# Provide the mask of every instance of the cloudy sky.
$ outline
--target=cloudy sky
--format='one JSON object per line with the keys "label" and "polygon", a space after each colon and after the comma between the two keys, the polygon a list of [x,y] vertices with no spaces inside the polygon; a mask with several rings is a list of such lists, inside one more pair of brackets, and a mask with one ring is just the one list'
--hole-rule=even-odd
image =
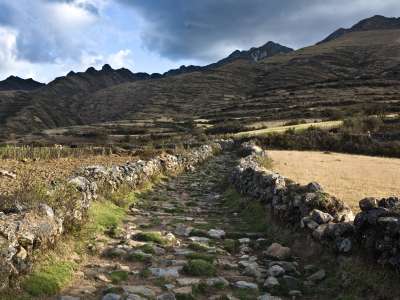
{"label": "cloudy sky", "polygon": [[203,65],[221,59],[236,49],[247,49],[253,46],[259,46],[270,40],[295,48],[299,48],[317,42],[339,27],[349,27],[361,19],[377,14],[400,17],[400,0],[394,0],[0,0],[0,80],[12,74],[47,82],[58,76],[65,75],[69,70],[82,71],[91,66],[98,68],[107,62],[114,68],[126,67],[135,72],[161,72],[186,64],[194,64]]}

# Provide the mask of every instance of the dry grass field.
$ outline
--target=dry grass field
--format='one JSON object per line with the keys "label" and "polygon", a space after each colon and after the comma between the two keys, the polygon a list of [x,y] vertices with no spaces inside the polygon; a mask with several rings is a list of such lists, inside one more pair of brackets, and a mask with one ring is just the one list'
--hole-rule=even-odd
{"label": "dry grass field", "polygon": [[347,202],[355,211],[359,210],[358,201],[367,196],[385,197],[392,196],[400,196],[400,159],[396,159],[334,153],[328,153],[304,151],[268,151],[273,160],[273,166],[274,170],[287,177],[300,183],[304,184],[314,181],[319,182],[324,188],[328,192]]}
{"label": "dry grass field", "polygon": [[80,168],[91,165],[103,165],[108,166],[121,164],[138,158],[128,155],[95,155],[93,156],[82,157],[78,158],[68,157],[56,159],[42,160],[35,161],[31,160],[24,162],[19,160],[9,159],[0,159],[0,169],[9,171],[15,173],[17,176],[15,180],[7,177],[0,177],[0,197],[3,195],[10,195],[14,193],[22,181],[27,180],[31,182],[37,182],[50,183],[50,182],[64,179]]}

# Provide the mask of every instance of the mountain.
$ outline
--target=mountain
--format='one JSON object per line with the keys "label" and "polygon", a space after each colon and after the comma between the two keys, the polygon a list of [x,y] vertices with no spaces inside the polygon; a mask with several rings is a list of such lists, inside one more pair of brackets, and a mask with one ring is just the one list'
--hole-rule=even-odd
{"label": "mountain", "polygon": [[30,78],[31,79],[23,79],[19,77],[13,76],[11,76],[6,79],[2,81],[0,81],[0,91],[1,91],[21,90],[25,91],[37,89],[42,87],[46,85],[44,84],[36,81]]}
{"label": "mountain", "polygon": [[241,51],[237,50],[232,53],[226,58],[221,60],[216,63],[210,66],[220,66],[238,59],[243,59],[256,62],[275,55],[289,53],[295,50],[270,41],[260,47],[254,47],[249,50],[245,51]]}
{"label": "mountain", "polygon": [[[40,134],[47,129],[80,125],[91,125],[95,128],[105,127],[118,128],[125,127],[117,135],[133,132],[148,132],[158,134],[173,134],[182,129],[181,123],[199,120],[209,126],[225,126],[229,121],[251,126],[278,120],[329,118],[363,112],[372,113],[378,109],[390,113],[400,113],[400,48],[397,43],[400,32],[395,26],[392,18],[373,17],[359,22],[349,31],[323,43],[294,51],[277,51],[270,57],[269,52],[256,48],[241,52],[237,51],[224,60],[205,67],[186,67],[172,76],[137,74],[124,70],[112,70],[107,66],[99,71],[92,69],[58,79],[41,89],[0,98],[0,127],[5,136],[11,133],[22,135],[35,133]],[[11,113],[4,113],[4,107],[13,107],[11,103],[20,103],[19,108]],[[3,108],[1,103],[7,103]]]}
{"label": "mountain", "polygon": [[362,20],[350,28],[348,29],[340,28],[331,34],[319,43],[318,44],[324,43],[332,40],[351,32],[367,31],[374,30],[391,30],[400,29],[400,18],[388,18],[380,15],[376,15],[372,17]]}
{"label": "mountain", "polygon": [[237,50],[233,52],[227,57],[222,59],[215,63],[210,64],[203,67],[190,65],[191,66],[182,66],[178,69],[171,70],[163,74],[165,76],[173,76],[185,73],[208,70],[222,66],[233,61],[241,59],[256,62],[263,59],[279,54],[283,54],[288,53],[294,51],[293,49],[287,47],[271,41],[270,41],[260,47],[254,47],[248,50],[241,51]]}

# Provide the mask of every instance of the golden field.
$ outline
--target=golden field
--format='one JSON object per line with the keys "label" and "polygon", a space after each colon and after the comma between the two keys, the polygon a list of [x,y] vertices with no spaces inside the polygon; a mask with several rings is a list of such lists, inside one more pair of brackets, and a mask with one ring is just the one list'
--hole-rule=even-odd
{"label": "golden field", "polygon": [[273,169],[284,176],[302,184],[306,184],[312,181],[320,183],[326,191],[334,195],[348,203],[355,211],[359,210],[358,203],[362,198],[372,196],[377,197],[400,196],[400,159],[385,158],[334,153],[329,153],[306,151],[267,151],[273,160]]}

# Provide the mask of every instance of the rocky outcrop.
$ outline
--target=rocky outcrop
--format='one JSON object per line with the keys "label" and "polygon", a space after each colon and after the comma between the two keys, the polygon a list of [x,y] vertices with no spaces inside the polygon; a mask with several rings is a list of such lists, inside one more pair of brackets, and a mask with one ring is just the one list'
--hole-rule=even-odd
{"label": "rocky outcrop", "polygon": [[36,250],[43,249],[55,243],[60,236],[71,226],[78,225],[85,221],[85,217],[90,206],[97,196],[98,185],[106,183],[113,189],[124,183],[130,184],[133,188],[149,180],[156,175],[163,173],[169,174],[181,171],[194,169],[195,165],[204,161],[223,149],[232,145],[232,141],[220,141],[190,150],[182,154],[172,155],[161,155],[147,161],[141,160],[130,162],[122,166],[115,166],[107,168],[102,166],[93,166],[81,169],[68,181],[68,187],[71,191],[71,199],[66,200],[74,205],[64,205],[52,208],[44,204],[40,204],[34,209],[23,209],[18,213],[8,213],[0,212],[0,288],[8,287],[11,278],[29,270],[32,253]]}
{"label": "rocky outcrop", "polygon": [[261,157],[268,154],[264,151],[260,151],[259,147],[247,143],[242,146],[240,152],[250,154],[240,160],[233,173],[231,180],[238,191],[251,197],[264,202],[275,217],[298,228],[302,228],[310,233],[314,239],[334,249],[340,253],[350,253],[356,243],[377,258],[378,262],[391,265],[400,270],[400,199],[395,197],[383,199],[367,198],[360,201],[361,212],[357,214],[355,219],[352,211],[344,202],[325,192],[319,184],[315,182],[303,186],[261,166],[259,162]]}

